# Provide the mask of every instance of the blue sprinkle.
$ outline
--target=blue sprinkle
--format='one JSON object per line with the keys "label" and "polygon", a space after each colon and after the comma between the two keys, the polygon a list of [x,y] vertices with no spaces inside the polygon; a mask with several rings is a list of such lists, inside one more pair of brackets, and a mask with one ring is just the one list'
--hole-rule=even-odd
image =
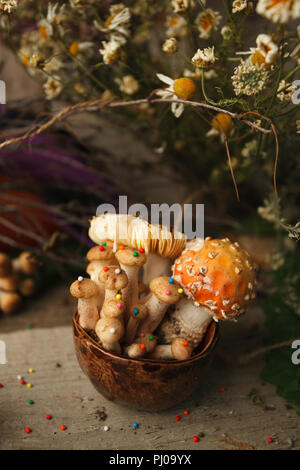
{"label": "blue sprinkle", "polygon": [[134,308],[133,313],[135,314],[133,315],[138,315],[139,311],[139,309],[138,308]]}
{"label": "blue sprinkle", "polygon": [[169,283],[172,284],[174,283],[174,279],[173,278],[169,278]]}
{"label": "blue sprinkle", "polygon": [[139,427],[139,424],[136,422],[133,423],[133,428],[135,429]]}

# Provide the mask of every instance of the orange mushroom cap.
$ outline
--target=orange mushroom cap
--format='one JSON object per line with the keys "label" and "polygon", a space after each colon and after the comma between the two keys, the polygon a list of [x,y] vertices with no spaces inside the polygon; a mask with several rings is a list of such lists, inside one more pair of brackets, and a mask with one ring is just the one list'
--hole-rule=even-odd
{"label": "orange mushroom cap", "polygon": [[175,262],[173,268],[173,276],[182,287],[187,296],[191,298],[200,305],[206,307],[211,310],[215,318],[231,319],[243,313],[250,300],[255,297],[254,288],[256,281],[255,267],[248,253],[240,247],[238,243],[231,243],[227,237],[226,239],[204,239],[202,246],[197,239],[194,244],[190,242],[187,249],[182,252]]}

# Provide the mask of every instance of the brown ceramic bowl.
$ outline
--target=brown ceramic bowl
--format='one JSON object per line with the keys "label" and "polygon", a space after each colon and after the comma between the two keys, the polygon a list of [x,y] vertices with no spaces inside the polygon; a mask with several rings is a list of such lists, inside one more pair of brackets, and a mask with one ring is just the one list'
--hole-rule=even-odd
{"label": "brown ceramic bowl", "polygon": [[74,341],[77,358],[83,372],[87,375],[97,391],[110,400],[122,405],[140,410],[157,411],[166,409],[183,401],[196,390],[205,376],[205,370],[210,361],[212,352],[218,339],[218,328],[215,322],[211,323],[201,344],[197,349],[195,354],[189,359],[184,361],[174,361],[145,359],[131,359],[113,354],[103,349],[78,323],[78,314],[76,313],[73,318]]}

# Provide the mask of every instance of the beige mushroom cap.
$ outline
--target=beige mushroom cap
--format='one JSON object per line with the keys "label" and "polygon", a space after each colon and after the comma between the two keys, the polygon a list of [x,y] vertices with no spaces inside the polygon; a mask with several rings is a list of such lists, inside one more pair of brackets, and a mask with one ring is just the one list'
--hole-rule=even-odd
{"label": "beige mushroom cap", "polygon": [[192,344],[187,341],[183,338],[178,337],[173,340],[171,347],[172,353],[175,359],[180,360],[185,360],[189,358],[190,358],[191,354],[192,354],[193,348]]}
{"label": "beige mushroom cap", "polygon": [[13,313],[19,309],[22,303],[21,298],[19,294],[15,292],[6,292],[1,295],[0,303],[0,307],[3,312],[3,313],[8,314]]}
{"label": "beige mushroom cap", "polygon": [[22,253],[21,253],[18,259],[19,263],[20,263],[20,267],[23,272],[30,275],[36,272],[37,268],[37,262],[36,258],[33,257],[32,253],[28,252],[24,252]]}
{"label": "beige mushroom cap", "polygon": [[138,304],[140,303],[133,305],[130,309],[130,314],[133,318],[137,320],[141,320],[147,317],[148,313],[148,309],[145,304]]}
{"label": "beige mushroom cap", "polygon": [[87,299],[92,297],[98,294],[98,288],[97,284],[90,279],[85,278],[81,281],[77,280],[73,282],[71,286],[70,287],[70,292],[73,297]]}
{"label": "beige mushroom cap", "polygon": [[173,279],[173,283],[170,283],[170,277],[166,276],[161,276],[153,279],[150,283],[150,289],[153,294],[162,302],[168,304],[176,304],[182,297],[182,293],[180,293],[182,290],[180,285]]}
{"label": "beige mushroom cap", "polygon": [[94,271],[94,266],[92,262],[91,262],[87,265],[86,270],[87,274],[89,274],[91,276]]}
{"label": "beige mushroom cap", "polygon": [[19,284],[19,279],[18,275],[15,274],[8,277],[6,277],[0,278],[0,288],[5,291],[14,291],[18,290]]}
{"label": "beige mushroom cap", "polygon": [[124,334],[124,327],[122,323],[119,319],[115,318],[108,318],[104,317],[99,320],[96,325],[95,331],[101,342],[109,344],[113,344],[120,341]]}
{"label": "beige mushroom cap", "polygon": [[121,290],[126,287],[128,283],[128,279],[126,273],[122,270],[121,270],[116,266],[112,266],[108,267],[104,267],[100,273],[99,276],[99,281],[105,284],[105,288],[111,290],[117,290],[117,291]]}
{"label": "beige mushroom cap", "polygon": [[36,285],[34,280],[30,278],[26,278],[28,279],[23,279],[20,283],[19,290],[21,294],[25,297],[29,297],[35,293],[36,289]]}
{"label": "beige mushroom cap", "polygon": [[126,248],[118,250],[115,255],[120,264],[127,266],[134,267],[132,266],[140,267],[144,265],[147,259],[147,255],[139,250],[133,249],[135,248],[126,247]]}
{"label": "beige mushroom cap", "polygon": [[119,317],[120,316],[124,313],[125,309],[125,303],[121,301],[113,298],[109,300],[104,302],[102,309],[102,314],[103,312],[104,317],[115,318]]}
{"label": "beige mushroom cap", "polygon": [[86,258],[87,256],[88,261],[106,261],[108,262],[113,260],[114,258],[114,254],[113,250],[111,246],[107,245],[105,246],[101,245],[99,246],[95,246],[91,248],[88,252]]}
{"label": "beige mushroom cap", "polygon": [[10,275],[12,271],[12,266],[11,259],[4,253],[0,253],[0,277],[4,277]]}

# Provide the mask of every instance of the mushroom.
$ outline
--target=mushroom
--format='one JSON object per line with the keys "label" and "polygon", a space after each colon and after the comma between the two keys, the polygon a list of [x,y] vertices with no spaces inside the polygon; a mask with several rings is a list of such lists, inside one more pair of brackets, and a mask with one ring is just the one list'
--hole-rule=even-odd
{"label": "mushroom", "polygon": [[25,278],[27,279],[23,279],[20,281],[19,290],[23,297],[29,297],[31,296],[35,293],[36,289],[36,285],[34,280],[30,278]]}
{"label": "mushroom", "polygon": [[[105,284],[105,295],[104,302],[112,298],[115,298],[118,293],[128,285],[128,279],[126,273],[122,270],[116,266],[104,266],[101,271],[99,275],[99,281]],[[119,299],[121,299],[121,294]]]}
{"label": "mushroom", "polygon": [[20,295],[16,292],[10,292],[0,291],[0,309],[1,309],[3,313],[8,314],[14,313],[16,311],[20,308],[21,304],[21,299]]}
{"label": "mushroom", "polygon": [[219,319],[236,321],[237,317],[243,313],[249,302],[254,297],[255,269],[249,254],[236,243],[231,243],[228,238],[220,240],[208,238],[204,240],[196,240],[188,246],[175,262],[173,268],[173,277],[180,284],[188,298],[184,297],[177,305],[172,313],[164,320],[159,329],[160,334],[165,338],[166,343],[170,343],[179,334],[196,347],[201,341],[209,323],[213,320],[218,321]]}
{"label": "mushroom", "polygon": [[0,289],[5,290],[3,291],[8,291],[12,292],[13,291],[17,291],[19,287],[19,278],[17,274],[13,274],[8,277],[2,277],[0,279]]}
{"label": "mushroom", "polygon": [[122,321],[123,321],[123,316],[125,309],[125,303],[120,300],[113,298],[110,299],[106,301],[105,301],[101,310],[100,317],[109,318],[116,318]]}
{"label": "mushroom", "polygon": [[29,274],[30,275],[35,273],[37,269],[37,261],[30,252],[23,252],[19,255],[20,256],[12,261],[13,265],[13,267],[17,272],[21,272],[25,274]]}
{"label": "mushroom", "polygon": [[114,238],[114,250],[116,250],[116,243],[118,242],[136,249],[144,249],[148,257],[144,269],[143,281],[146,285],[155,277],[169,274],[171,264],[170,259],[175,258],[181,253],[185,246],[186,242],[186,236],[180,232],[171,232],[165,227],[149,223],[143,219],[129,215],[107,213],[102,215],[95,217],[90,221],[89,237],[96,243],[100,243],[104,238]]}
{"label": "mushroom", "polygon": [[99,289],[96,283],[90,279],[85,279],[81,276],[74,282],[73,282],[70,288],[70,292],[72,296],[78,298],[78,306],[79,322],[80,326],[84,329],[91,330],[95,329],[96,324],[99,318],[97,304]]}
{"label": "mushroom", "polygon": [[99,280],[99,275],[104,266],[117,264],[114,253],[112,249],[112,242],[105,240],[101,245],[92,247],[88,252],[86,257],[90,263],[87,268],[87,272],[90,276],[93,281],[98,285],[99,289],[99,294],[98,307],[101,308],[104,300],[105,291],[104,286]]}
{"label": "mushroom", "polygon": [[0,253],[0,278],[6,277],[11,275],[12,271],[12,263],[10,258],[4,253]]}
{"label": "mushroom", "polygon": [[103,317],[97,322],[96,326],[95,331],[102,344],[105,349],[109,351],[117,354],[121,354],[121,350],[120,341],[124,334],[124,327],[122,322],[117,318],[111,318]]}
{"label": "mushroom", "polygon": [[156,329],[161,322],[169,306],[178,302],[182,296],[183,290],[174,279],[166,276],[162,276],[156,278],[151,281],[150,286],[151,295],[144,304],[148,310],[148,314],[146,318],[142,320],[138,328],[138,333],[143,331],[152,332]]}
{"label": "mushroom", "polygon": [[129,308],[130,316],[127,324],[125,337],[125,341],[127,344],[131,344],[134,339],[139,325],[142,320],[145,319],[148,314],[148,310],[146,306],[143,304],[136,304],[132,306]]}
{"label": "mushroom", "polygon": [[134,343],[124,348],[124,352],[129,358],[136,359],[144,357],[146,355],[153,353],[153,352],[157,346],[157,338],[150,333],[143,333],[137,338],[136,338]]}
{"label": "mushroom", "polygon": [[166,345],[158,345],[153,352],[148,356],[152,359],[158,359],[169,360],[174,359],[182,361],[182,360],[186,360],[191,357],[193,349],[193,345],[183,338],[178,337],[173,340],[172,344]]}
{"label": "mushroom", "polygon": [[138,278],[140,268],[145,264],[147,258],[144,252],[145,250],[142,248],[138,250],[128,247],[121,247],[116,253],[116,257],[122,269],[126,272],[128,279],[128,284],[123,292],[123,297],[128,309],[131,308],[131,305],[138,302],[139,295]]}

